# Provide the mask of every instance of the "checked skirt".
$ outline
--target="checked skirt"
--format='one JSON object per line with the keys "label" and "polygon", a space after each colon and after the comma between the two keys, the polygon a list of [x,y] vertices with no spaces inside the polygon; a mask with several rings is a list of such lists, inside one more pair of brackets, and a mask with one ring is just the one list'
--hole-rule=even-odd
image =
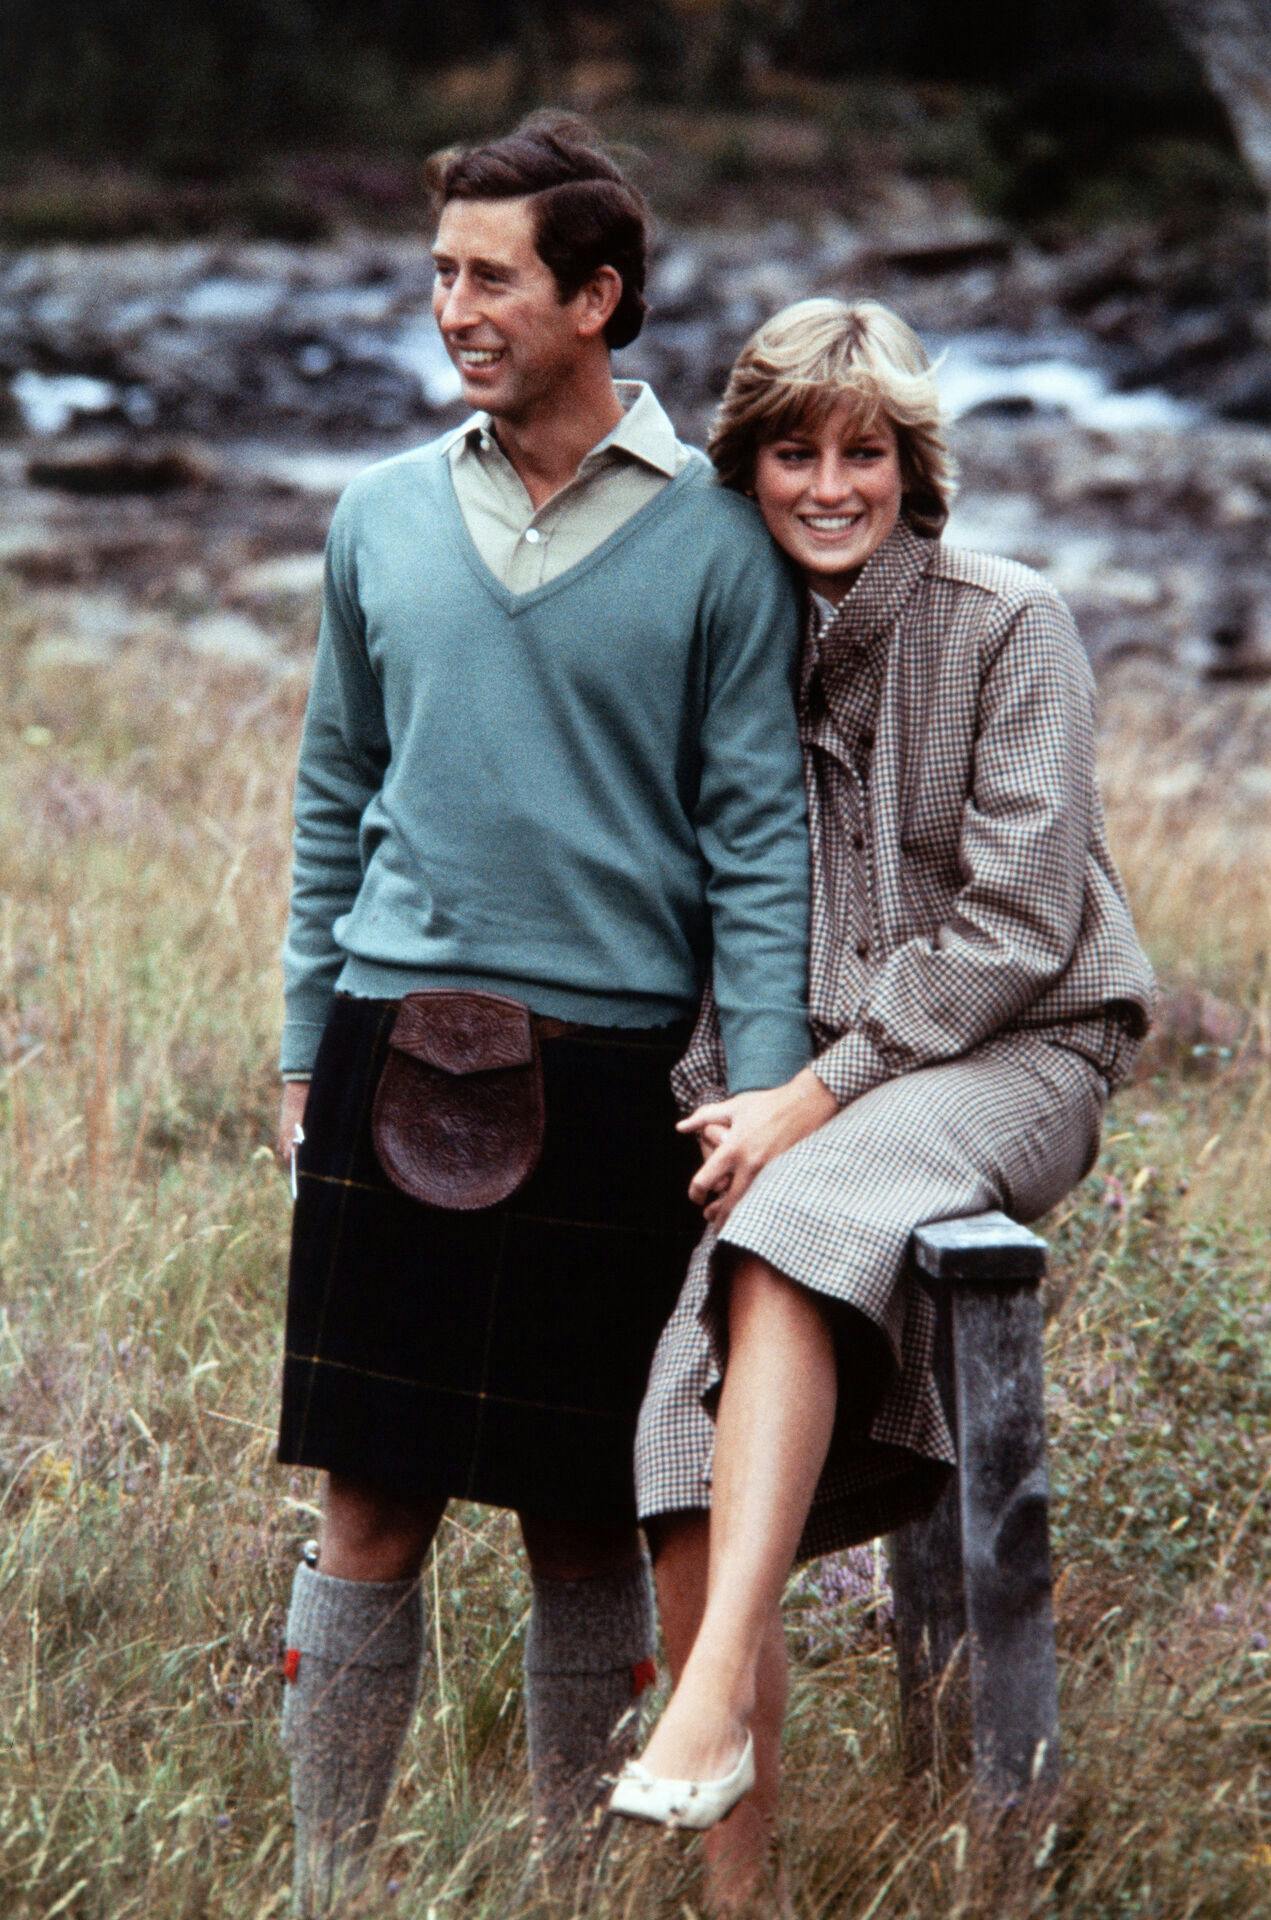
{"label": "checked skirt", "polygon": [[931,1367],[936,1315],[930,1298],[907,1271],[907,1247],[915,1225],[997,1207],[1026,1222],[1047,1211],[1085,1174],[1096,1155],[1107,1090],[1102,1074],[1081,1054],[1037,1036],[1015,1031],[951,1062],[898,1076],[865,1094],[764,1169],[727,1219],[719,1243],[709,1232],[698,1246],[679,1302],[657,1349],[636,1443],[640,1517],[709,1506],[716,1402],[726,1357],[726,1335],[713,1286],[717,1246],[756,1254],[825,1300],[839,1351],[839,1403],[834,1436],[799,1549],[800,1560],[883,1534],[931,1506],[956,1455]]}

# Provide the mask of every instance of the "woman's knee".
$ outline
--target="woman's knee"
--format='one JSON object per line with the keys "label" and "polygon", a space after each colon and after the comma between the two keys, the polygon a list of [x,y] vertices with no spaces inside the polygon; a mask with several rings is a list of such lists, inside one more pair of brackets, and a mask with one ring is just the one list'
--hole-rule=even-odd
{"label": "woman's knee", "polygon": [[830,1339],[831,1323],[826,1304],[810,1289],[786,1275],[759,1256],[746,1253],[737,1255],[730,1264],[727,1280],[727,1310],[731,1337],[735,1339],[740,1326],[753,1319],[775,1320],[816,1333],[821,1330]]}

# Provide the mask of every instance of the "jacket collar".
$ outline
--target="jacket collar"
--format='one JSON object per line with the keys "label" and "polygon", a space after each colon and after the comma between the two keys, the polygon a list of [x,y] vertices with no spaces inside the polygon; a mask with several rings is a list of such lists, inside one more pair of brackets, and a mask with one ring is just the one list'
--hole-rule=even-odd
{"label": "jacket collar", "polygon": [[874,552],[817,637],[817,651],[825,662],[866,642],[894,626],[918,584],[931,565],[938,542],[916,533],[902,517],[888,536]]}

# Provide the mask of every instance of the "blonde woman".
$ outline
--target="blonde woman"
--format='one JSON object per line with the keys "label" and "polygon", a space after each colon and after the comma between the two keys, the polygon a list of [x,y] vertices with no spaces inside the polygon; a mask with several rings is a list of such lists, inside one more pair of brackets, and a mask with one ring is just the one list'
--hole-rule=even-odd
{"label": "blonde woman", "polygon": [[713,1009],[707,1006],[677,1080],[705,1158],[690,1190],[711,1223],[655,1359],[637,1447],[640,1506],[652,1539],[674,1694],[642,1758],[621,1775],[612,1805],[630,1816],[706,1828],[716,1904],[726,1911],[761,1882],[776,1809],[786,1666],[779,1600],[794,1561],[880,1534],[932,1503],[954,1454],[931,1370],[933,1308],[905,1276],[905,1249],[915,1224],[998,1206],[1025,1220],[1048,1210],[1091,1166],[1109,1090],[1125,1076],[1149,1018],[1152,984],[1108,849],[1095,783],[1091,672],[1066,606],[1038,575],[1017,564],[943,545],[953,477],[931,365],[915,334],[885,306],[814,298],[785,309],[756,332],[734,366],[709,447],[723,485],[755,497],[770,533],[803,575],[807,622],[798,693],[814,863],[810,996],[816,1057],[779,1089],[724,1097]]}

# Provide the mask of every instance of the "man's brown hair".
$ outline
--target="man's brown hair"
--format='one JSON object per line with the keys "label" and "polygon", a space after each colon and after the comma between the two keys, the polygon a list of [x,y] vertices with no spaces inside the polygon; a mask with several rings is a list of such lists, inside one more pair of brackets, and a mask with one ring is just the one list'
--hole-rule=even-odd
{"label": "man's brown hair", "polygon": [[446,149],[431,156],[425,175],[439,212],[451,199],[492,200],[526,197],[531,201],[537,253],[554,276],[561,301],[570,300],[600,267],[611,266],[621,279],[623,292],[603,334],[608,347],[621,348],[638,337],[646,311],[644,289],[651,232],[650,213],[642,195],[628,182],[591,127],[576,116],[545,109],[528,116],[508,135],[473,147]]}

